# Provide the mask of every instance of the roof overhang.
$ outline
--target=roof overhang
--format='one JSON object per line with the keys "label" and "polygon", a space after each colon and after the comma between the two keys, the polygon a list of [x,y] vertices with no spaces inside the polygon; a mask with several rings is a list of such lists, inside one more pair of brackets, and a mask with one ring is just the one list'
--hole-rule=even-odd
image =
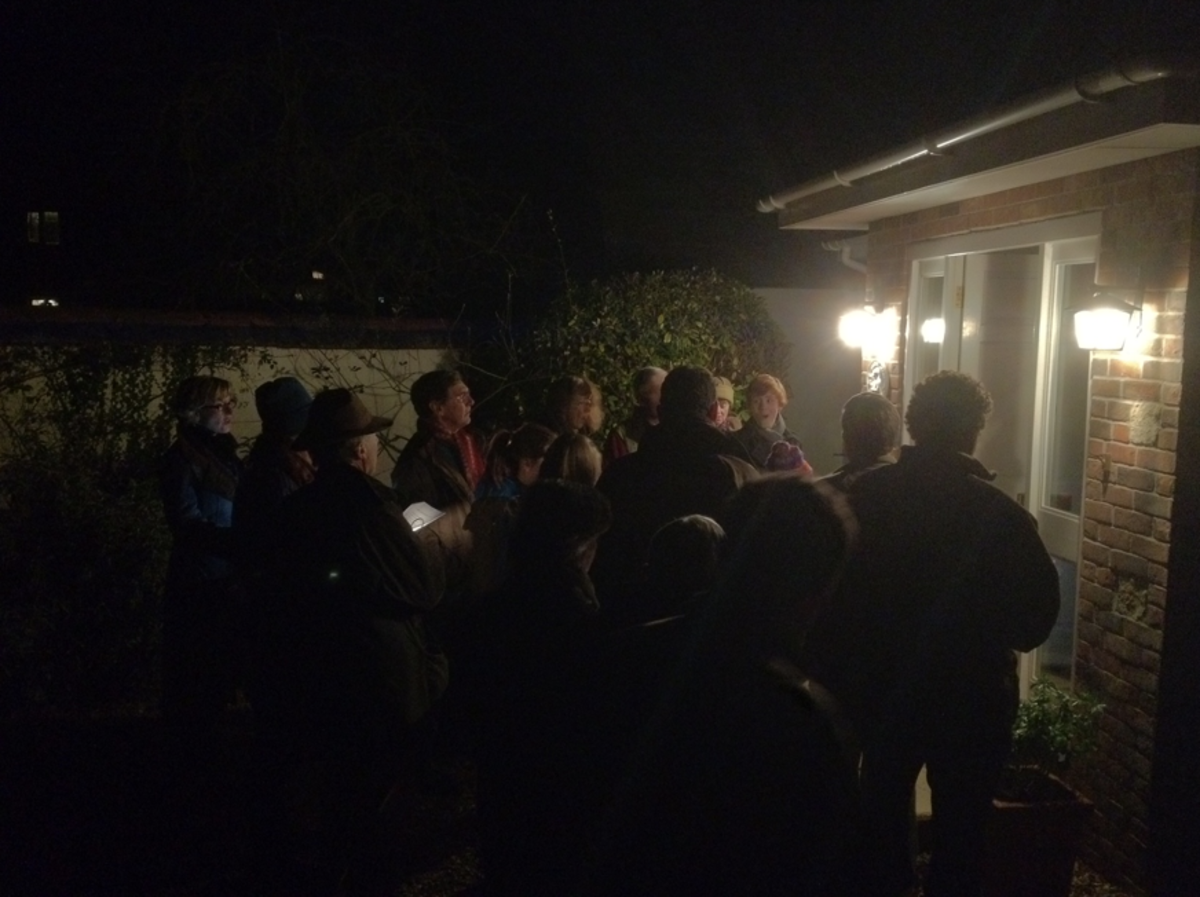
{"label": "roof overhang", "polygon": [[926,153],[845,184],[833,184],[790,201],[777,213],[781,229],[864,231],[874,221],[1158,155],[1200,146],[1200,92],[1193,77],[1166,79],[1119,89],[1098,99],[1082,101],[960,142],[934,155]]}

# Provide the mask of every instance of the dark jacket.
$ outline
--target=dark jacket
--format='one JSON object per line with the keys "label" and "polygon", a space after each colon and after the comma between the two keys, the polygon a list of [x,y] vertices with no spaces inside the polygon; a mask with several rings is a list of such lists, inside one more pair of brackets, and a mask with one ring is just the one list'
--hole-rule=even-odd
{"label": "dark jacket", "polygon": [[742,447],[730,437],[700,419],[666,421],[647,431],[636,453],[614,460],[604,472],[597,487],[612,503],[613,526],[601,539],[592,575],[603,598],[605,590],[630,588],[636,581],[652,535],[662,525],[678,517],[696,513],[715,517],[743,484],[759,476]]}
{"label": "dark jacket", "polygon": [[259,436],[246,459],[244,472],[234,501],[232,522],[239,558],[251,569],[257,567],[263,549],[269,545],[270,532],[277,524],[279,510],[285,498],[314,479],[315,470],[306,453],[292,451],[289,446],[290,440],[266,433]]}
{"label": "dark jacket", "polygon": [[830,695],[785,661],[769,662],[715,655],[694,658],[690,671],[674,689],[662,687],[656,701],[661,710],[648,724],[597,840],[598,864],[586,894],[598,896],[635,894],[680,895],[712,894],[801,895],[825,896],[858,894],[849,884],[861,827],[855,766],[838,710]]}
{"label": "dark jacket", "polygon": [[440,597],[431,584],[425,557],[390,489],[350,465],[336,463],[319,470],[314,483],[285,499],[273,558],[276,583],[273,612],[275,638],[267,655],[278,723],[317,742],[331,735],[381,743],[393,742],[423,717],[446,684],[445,657],[429,649],[421,613],[435,605]]}
{"label": "dark jacket", "polygon": [[465,465],[455,441],[438,438],[429,427],[421,422],[417,431],[403,449],[392,472],[392,484],[405,506],[421,500],[441,510],[458,503],[470,503],[475,495],[466,473]]}
{"label": "dark jacket", "polygon": [[904,446],[897,462],[863,475],[848,493],[860,525],[858,546],[837,594],[808,638],[819,675],[855,713],[867,738],[885,708],[931,703],[968,708],[1015,703],[1015,650],[1032,650],[1050,634],[1059,610],[1058,574],[1037,533],[1034,519],[1020,506],[989,483],[990,473],[975,459],[965,454],[920,446]]}
{"label": "dark jacket", "polygon": [[243,467],[236,454],[236,443],[232,436],[212,433],[197,427],[181,427],[177,439],[163,456],[159,472],[160,495],[173,542],[168,571],[168,595],[178,586],[186,588],[189,583],[228,577],[232,573],[231,556],[233,544],[230,531],[234,498]]}
{"label": "dark jacket", "polygon": [[865,474],[895,462],[889,457],[883,456],[869,463],[859,463],[847,462],[832,473],[817,479],[822,482],[842,492],[848,492],[855,482]]}
{"label": "dark jacket", "polygon": [[575,894],[583,858],[586,829],[597,811],[600,759],[596,752],[593,682],[595,676],[598,606],[589,579],[581,571],[545,564],[514,570],[502,588],[485,602],[486,638],[479,646],[482,729],[477,751],[481,851],[490,888],[495,894],[533,897]]}

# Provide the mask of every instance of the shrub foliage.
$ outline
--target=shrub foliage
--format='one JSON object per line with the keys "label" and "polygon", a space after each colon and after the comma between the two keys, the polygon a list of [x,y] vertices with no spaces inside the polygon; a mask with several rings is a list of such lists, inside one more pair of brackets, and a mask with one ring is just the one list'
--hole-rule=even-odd
{"label": "shrub foliage", "polygon": [[151,705],[156,699],[161,588],[170,544],[157,492],[156,462],[173,435],[163,396],[176,380],[191,373],[231,365],[238,352],[96,344],[64,347],[0,346],[0,632],[0,713],[47,711],[73,713]]}
{"label": "shrub foliage", "polygon": [[512,362],[499,389],[507,417],[518,418],[540,407],[545,387],[551,380],[567,373],[586,376],[600,387],[609,411],[606,428],[618,424],[631,404],[630,381],[635,370],[651,364],[668,369],[680,365],[701,365],[741,386],[759,371],[786,375],[788,347],[778,326],[768,315],[763,299],[749,288],[714,271],[689,270],[624,275],[609,280],[567,287],[530,331],[511,345]]}

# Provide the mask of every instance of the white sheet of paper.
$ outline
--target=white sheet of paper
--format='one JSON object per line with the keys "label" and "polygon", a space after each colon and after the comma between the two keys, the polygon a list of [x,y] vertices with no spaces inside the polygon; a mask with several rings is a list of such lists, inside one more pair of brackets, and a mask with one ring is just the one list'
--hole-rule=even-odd
{"label": "white sheet of paper", "polygon": [[404,510],[403,515],[410,525],[413,531],[417,531],[443,516],[443,512],[424,502],[415,502]]}

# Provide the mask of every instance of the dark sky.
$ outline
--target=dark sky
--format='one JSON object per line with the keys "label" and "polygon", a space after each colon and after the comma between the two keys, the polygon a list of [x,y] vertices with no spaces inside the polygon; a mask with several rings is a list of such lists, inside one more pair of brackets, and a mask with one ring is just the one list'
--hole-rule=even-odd
{"label": "dark sky", "polygon": [[[642,0],[587,4],[549,0],[449,0],[417,4],[363,0],[340,10],[314,3],[234,4],[224,0],[90,4],[43,0],[6,9],[0,40],[2,168],[9,247],[20,241],[26,208],[62,208],[65,238],[89,246],[88,264],[99,287],[113,275],[104,265],[135,266],[141,211],[157,200],[146,172],[161,160],[157,138],[161,111],[191,72],[269,41],[278,28],[361,43],[407,72],[429,95],[432,110],[471,161],[472,175],[527,199],[532,209],[553,209],[572,274],[592,276],[628,269],[711,265],[758,286],[820,283],[838,268],[815,240],[777,232],[773,216],[757,213],[755,200],[1040,88],[1055,86],[1128,55],[1197,47],[1199,3],[1123,2],[829,2]],[[181,239],[186,239],[186,209],[179,209]]]}

